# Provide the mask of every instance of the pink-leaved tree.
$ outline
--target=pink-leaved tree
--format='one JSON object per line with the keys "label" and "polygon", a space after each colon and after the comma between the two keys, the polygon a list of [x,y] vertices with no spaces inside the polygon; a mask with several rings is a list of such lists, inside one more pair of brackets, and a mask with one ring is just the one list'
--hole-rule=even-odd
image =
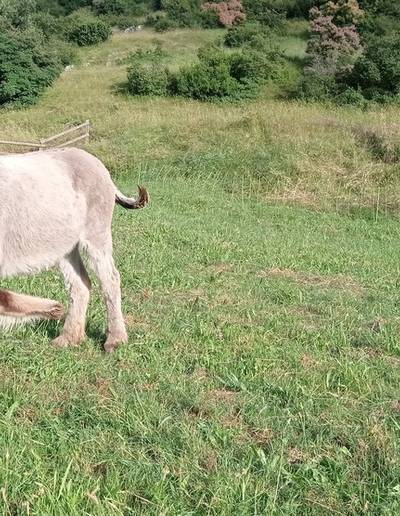
{"label": "pink-leaved tree", "polygon": [[225,27],[230,27],[239,23],[243,22],[246,18],[243,5],[240,0],[227,0],[229,1],[217,2],[207,2],[202,5],[202,11],[214,11],[218,17],[218,20],[221,25]]}

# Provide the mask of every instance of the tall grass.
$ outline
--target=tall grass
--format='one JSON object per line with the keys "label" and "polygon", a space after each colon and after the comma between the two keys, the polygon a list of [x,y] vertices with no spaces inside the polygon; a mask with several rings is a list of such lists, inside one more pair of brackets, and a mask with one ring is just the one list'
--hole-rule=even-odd
{"label": "tall grass", "polygon": [[155,40],[163,42],[167,60],[172,66],[195,59],[196,47],[216,37],[214,31],[178,31],[161,35],[144,31],[134,35],[116,34],[110,43],[94,49],[82,51],[81,63],[72,70],[64,73],[54,88],[50,90],[36,107],[22,111],[3,111],[0,115],[0,133],[2,137],[23,138],[42,137],[69,124],[90,118],[94,127],[90,148],[106,162],[114,174],[121,176],[133,170],[152,177],[165,174],[179,177],[218,178],[230,188],[246,189],[261,196],[302,201],[324,207],[364,206],[373,208],[379,196],[382,208],[397,210],[398,184],[397,164],[386,162],[370,152],[357,136],[357,128],[367,127],[376,132],[395,133],[397,127],[398,107],[375,108],[369,111],[277,101],[272,98],[234,105],[216,105],[176,99],[154,98],[142,99],[127,97],[119,87],[126,79],[125,57],[136,48],[152,48]]}

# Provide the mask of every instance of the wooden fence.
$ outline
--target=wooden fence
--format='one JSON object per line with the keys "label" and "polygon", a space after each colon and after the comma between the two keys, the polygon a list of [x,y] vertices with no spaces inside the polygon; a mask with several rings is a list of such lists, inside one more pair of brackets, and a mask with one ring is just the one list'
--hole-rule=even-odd
{"label": "wooden fence", "polygon": [[89,139],[90,133],[90,121],[88,120],[81,124],[68,129],[62,132],[44,139],[41,139],[37,142],[27,142],[7,140],[0,140],[0,154],[4,154],[8,152],[35,151],[52,148],[60,148],[72,145],[82,141],[86,143]]}

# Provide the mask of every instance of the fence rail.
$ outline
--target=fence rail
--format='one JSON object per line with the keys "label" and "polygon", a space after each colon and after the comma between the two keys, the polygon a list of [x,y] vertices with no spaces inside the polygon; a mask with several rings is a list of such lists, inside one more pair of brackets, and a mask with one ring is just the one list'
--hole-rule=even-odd
{"label": "fence rail", "polygon": [[39,151],[40,150],[52,148],[59,148],[66,147],[81,141],[88,141],[90,136],[90,121],[87,120],[83,123],[78,125],[44,139],[41,139],[37,142],[30,142],[7,140],[0,140],[0,154],[4,154],[11,151],[21,148]]}

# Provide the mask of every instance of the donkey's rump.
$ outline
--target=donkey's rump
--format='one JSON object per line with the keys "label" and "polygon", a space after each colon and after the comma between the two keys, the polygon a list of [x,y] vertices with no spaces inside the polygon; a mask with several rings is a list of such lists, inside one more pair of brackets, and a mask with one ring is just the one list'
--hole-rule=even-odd
{"label": "donkey's rump", "polygon": [[77,244],[85,221],[86,205],[84,195],[74,190],[71,178],[63,162],[41,152],[21,155],[0,156],[0,193],[3,201],[0,206],[0,245],[1,251],[0,276],[8,276],[40,270],[54,265]]}

